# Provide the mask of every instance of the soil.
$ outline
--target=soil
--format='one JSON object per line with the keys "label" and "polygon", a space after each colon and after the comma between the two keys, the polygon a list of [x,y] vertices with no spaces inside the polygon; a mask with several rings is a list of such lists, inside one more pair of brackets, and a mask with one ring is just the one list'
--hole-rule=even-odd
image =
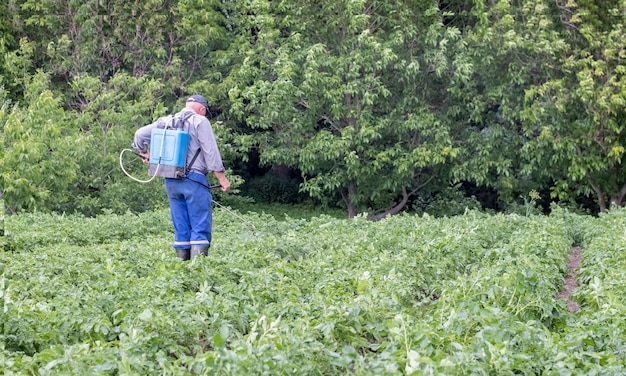
{"label": "soil", "polygon": [[573,289],[577,287],[577,281],[576,277],[579,269],[581,265],[582,256],[582,252],[580,247],[574,247],[568,261],[569,275],[566,279],[564,285],[564,289],[559,293],[558,298],[561,299],[568,299],[568,306],[570,312],[576,312],[579,308],[578,304],[570,298],[569,300],[570,293]]}

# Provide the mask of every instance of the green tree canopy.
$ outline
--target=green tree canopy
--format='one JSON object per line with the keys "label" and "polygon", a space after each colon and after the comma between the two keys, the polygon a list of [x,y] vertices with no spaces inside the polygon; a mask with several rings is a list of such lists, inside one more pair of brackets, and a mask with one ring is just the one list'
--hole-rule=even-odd
{"label": "green tree canopy", "polygon": [[[301,174],[301,191],[318,200],[343,203],[350,217],[366,211],[373,220],[396,213],[414,201],[464,181],[497,192],[501,204],[510,204],[529,191],[551,191],[553,200],[571,201],[594,196],[600,210],[625,203],[626,181],[621,164],[624,149],[624,0],[518,1],[451,0],[442,2],[430,1],[345,0],[318,3],[309,1],[155,0],[133,3],[116,0],[9,0],[0,6],[0,79],[5,137],[5,182],[10,210],[43,208],[96,214],[104,210],[145,210],[158,202],[159,196],[139,189],[117,169],[117,154],[129,144],[135,129],[164,114],[178,110],[187,94],[202,93],[209,101],[211,114],[228,164],[257,152],[263,166],[287,166]],[[55,170],[49,177],[39,176],[46,168]],[[76,173],[61,171],[60,166],[71,166]],[[148,198],[137,204],[140,194]]]}
{"label": "green tree canopy", "polygon": [[[231,90],[232,112],[256,132],[241,139],[260,149],[265,164],[285,164],[302,171],[304,179],[302,189],[314,197],[322,198],[339,192],[351,217],[362,211],[369,211],[371,218],[379,218],[400,211],[413,194],[437,175],[439,167],[456,154],[446,123],[438,119],[433,110],[442,96],[442,80],[456,68],[445,52],[459,40],[460,35],[456,29],[443,27],[440,10],[431,3],[398,3],[355,1],[341,1],[327,4],[296,3],[278,16],[278,28],[273,28],[270,21],[258,26],[258,36],[243,63],[238,78],[241,85]],[[281,32],[280,26],[286,23],[294,25],[289,33]]]}
{"label": "green tree canopy", "polygon": [[612,204],[623,206],[626,193],[626,173],[622,164],[626,142],[626,66],[624,62],[626,57],[625,1],[610,1],[597,5],[587,1],[571,2],[559,9],[563,24],[567,26],[566,32],[570,46],[558,66],[561,74],[529,89],[526,97],[529,107],[524,113],[526,134],[531,138],[523,147],[530,159],[526,170],[534,171],[555,181],[552,193],[554,197],[565,199],[574,194],[595,194],[600,211],[604,211]]}

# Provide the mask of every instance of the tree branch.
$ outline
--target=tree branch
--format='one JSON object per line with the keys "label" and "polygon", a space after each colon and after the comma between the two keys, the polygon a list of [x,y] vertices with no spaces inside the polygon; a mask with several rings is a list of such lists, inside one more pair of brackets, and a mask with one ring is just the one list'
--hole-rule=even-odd
{"label": "tree branch", "polygon": [[368,215],[368,220],[377,221],[382,219],[389,215],[394,215],[398,213],[405,206],[409,199],[411,197],[418,191],[430,182],[436,175],[432,175],[427,181],[422,184],[419,184],[416,188],[409,192],[407,192],[406,187],[402,187],[402,199],[398,203],[394,202],[389,207],[377,210],[373,213]]}

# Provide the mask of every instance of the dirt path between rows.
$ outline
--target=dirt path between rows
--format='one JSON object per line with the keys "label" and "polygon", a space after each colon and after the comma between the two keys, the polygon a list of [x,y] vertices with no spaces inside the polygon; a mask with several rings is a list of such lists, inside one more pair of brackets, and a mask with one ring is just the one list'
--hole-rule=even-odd
{"label": "dirt path between rows", "polygon": [[568,261],[569,274],[565,281],[564,285],[564,289],[558,294],[558,299],[568,299],[568,306],[570,312],[576,312],[579,308],[578,304],[570,298],[569,300],[570,293],[573,289],[577,287],[577,276],[578,270],[581,265],[582,256],[582,252],[580,247],[574,247]]}

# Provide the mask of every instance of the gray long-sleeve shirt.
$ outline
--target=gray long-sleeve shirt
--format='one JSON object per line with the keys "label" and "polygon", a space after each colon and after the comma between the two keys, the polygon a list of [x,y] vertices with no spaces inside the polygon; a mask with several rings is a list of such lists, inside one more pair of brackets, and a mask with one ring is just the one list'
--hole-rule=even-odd
{"label": "gray long-sleeve shirt", "polygon": [[221,157],[213,131],[209,120],[205,117],[197,114],[189,108],[185,108],[175,115],[169,115],[158,119],[153,123],[140,128],[135,133],[134,140],[132,147],[142,151],[147,151],[151,140],[151,133],[153,128],[164,128],[172,125],[172,119],[174,116],[179,117],[186,112],[192,113],[184,125],[184,130],[190,134],[190,141],[187,153],[187,163],[190,163],[197,151],[201,150],[194,162],[192,166],[186,166],[192,170],[206,175],[209,172],[223,172],[225,171]]}

